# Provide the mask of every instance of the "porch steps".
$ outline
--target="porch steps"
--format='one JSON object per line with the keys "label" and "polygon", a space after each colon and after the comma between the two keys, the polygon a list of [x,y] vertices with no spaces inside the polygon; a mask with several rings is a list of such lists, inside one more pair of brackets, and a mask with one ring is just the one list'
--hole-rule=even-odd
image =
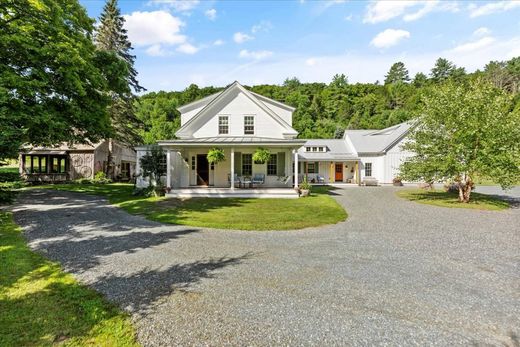
{"label": "porch steps", "polygon": [[179,189],[173,189],[165,196],[169,198],[198,198],[202,197],[211,198],[283,198],[285,199],[298,198],[298,195],[293,188],[270,188],[248,189],[238,189],[232,190],[229,188],[183,188]]}

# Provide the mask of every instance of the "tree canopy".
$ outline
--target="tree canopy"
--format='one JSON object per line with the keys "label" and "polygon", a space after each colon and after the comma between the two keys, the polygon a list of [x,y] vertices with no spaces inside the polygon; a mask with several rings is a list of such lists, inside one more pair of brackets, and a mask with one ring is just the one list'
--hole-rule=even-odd
{"label": "tree canopy", "polygon": [[408,71],[405,66],[403,62],[397,62],[392,65],[389,71],[385,77],[385,84],[389,84],[404,83],[408,82],[410,80]]}
{"label": "tree canopy", "polygon": [[465,83],[458,83],[454,81],[429,89],[422,99],[422,104],[415,128],[402,149],[416,153],[401,166],[401,174],[404,179],[413,181],[422,180],[429,182],[449,180],[458,184],[460,202],[468,202],[475,178],[489,178],[498,183],[504,188],[508,188],[517,182],[520,175],[520,110],[514,106],[513,97],[483,78],[479,77]]}
{"label": "tree canopy", "polygon": [[92,41],[93,21],[77,1],[65,0],[3,0],[0,6],[0,159],[15,157],[21,145],[25,143],[48,146],[63,142],[94,142],[110,134],[111,128],[106,108],[110,100],[105,92],[111,82],[112,70],[118,68],[117,62],[112,54],[97,51]]}

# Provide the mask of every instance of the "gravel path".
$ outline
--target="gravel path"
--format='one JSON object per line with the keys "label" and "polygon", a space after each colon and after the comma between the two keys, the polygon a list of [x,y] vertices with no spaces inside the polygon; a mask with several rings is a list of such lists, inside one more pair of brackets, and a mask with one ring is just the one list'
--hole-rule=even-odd
{"label": "gravel path", "polygon": [[212,230],[155,223],[110,206],[104,199],[75,193],[31,190],[21,195],[14,210],[16,222],[22,226],[32,247],[59,261],[80,280],[92,286],[133,314],[140,342],[146,346],[203,345],[300,345],[520,345],[520,209],[497,212],[451,209],[413,203],[395,197],[395,188],[353,188],[334,190],[335,197],[349,212],[349,220],[335,225],[298,231],[258,232]]}

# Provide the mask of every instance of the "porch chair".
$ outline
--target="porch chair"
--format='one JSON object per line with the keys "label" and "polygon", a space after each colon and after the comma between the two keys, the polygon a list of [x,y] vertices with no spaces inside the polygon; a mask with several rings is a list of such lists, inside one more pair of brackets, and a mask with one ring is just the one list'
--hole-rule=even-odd
{"label": "porch chair", "polygon": [[[235,172],[234,177],[234,181],[236,187],[237,183],[239,188],[240,188],[242,184],[240,177]],[[228,182],[231,186],[231,174],[228,174]]]}
{"label": "porch chair", "polygon": [[317,175],[316,180],[317,178],[317,183],[319,183],[324,184],[325,182],[325,178],[323,176],[319,175]]}
{"label": "porch chair", "polygon": [[253,185],[255,184],[259,185],[263,185],[265,182],[265,174],[255,174],[252,180],[251,181]]}

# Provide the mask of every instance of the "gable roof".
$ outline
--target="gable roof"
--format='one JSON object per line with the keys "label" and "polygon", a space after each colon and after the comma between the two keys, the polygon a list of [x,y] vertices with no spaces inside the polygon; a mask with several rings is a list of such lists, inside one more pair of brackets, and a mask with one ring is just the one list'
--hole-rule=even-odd
{"label": "gable roof", "polygon": [[350,140],[358,153],[359,154],[381,154],[385,153],[407,135],[415,123],[413,121],[409,121],[394,126],[379,130],[346,130],[345,133],[344,138]]}
{"label": "gable roof", "polygon": [[[261,99],[261,98],[244,88],[239,82],[235,81],[223,91],[217,94],[213,94],[199,101],[205,101],[199,104],[192,103],[177,109],[186,112],[189,108],[185,108],[191,105],[191,109],[193,109],[205,105],[202,109],[185,123],[181,128],[176,131],[176,136],[181,137],[191,136],[196,130],[192,130],[193,127],[204,118],[204,116],[208,115],[213,108],[220,106],[225,97],[235,91],[238,91],[244,94],[249,99],[269,115],[285,129],[284,134],[294,135],[295,136],[298,134],[296,130],[278,115],[269,108]],[[274,103],[279,103],[266,97],[262,97],[262,99],[267,99]],[[286,107],[290,106],[284,105]]]}

